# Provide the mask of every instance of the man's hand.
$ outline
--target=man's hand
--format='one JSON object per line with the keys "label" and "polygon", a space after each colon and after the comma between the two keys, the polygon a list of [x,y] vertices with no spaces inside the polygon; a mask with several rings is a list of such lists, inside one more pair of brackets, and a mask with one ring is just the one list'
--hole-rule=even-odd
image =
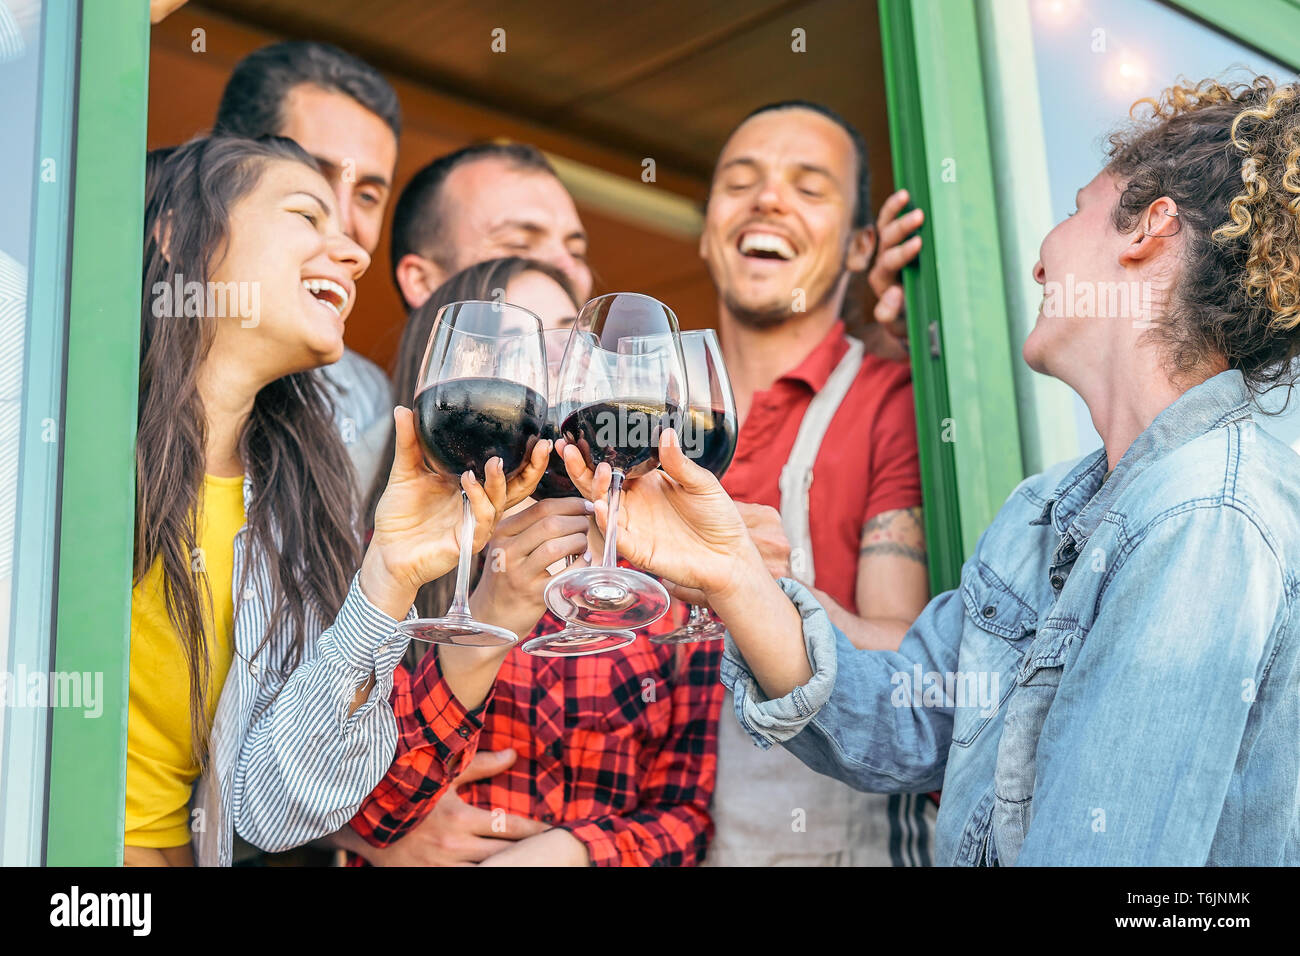
{"label": "man's hand", "polygon": [[910,197],[906,190],[898,190],[887,199],[881,207],[876,226],[878,245],[874,261],[868,273],[868,282],[877,299],[874,314],[876,321],[884,325],[896,339],[905,342],[907,337],[904,292],[900,277],[903,268],[919,255],[922,242],[920,235],[912,235],[924,222],[923,210],[916,209],[901,215]]}
{"label": "man's hand", "polygon": [[[734,590],[735,582],[762,560],[737,510],[715,476],[686,457],[675,430],[668,427],[659,436],[660,468],[624,483],[618,518],[618,553],[637,568],[706,593]],[[613,476],[609,464],[602,463],[593,471],[577,448],[561,438],[557,443],[572,481],[583,496],[595,502],[596,525],[608,534],[606,492]]]}
{"label": "man's hand", "polygon": [[512,748],[497,752],[479,752],[462,773],[450,783],[427,817],[401,839],[386,848],[367,847],[362,854],[374,866],[453,866],[479,863],[512,847],[515,843],[547,830],[547,825],[528,818],[471,807],[459,798],[457,791],[459,785],[488,778],[509,768],[517,757]]}
{"label": "man's hand", "polygon": [[751,539],[758,549],[768,569],[774,578],[792,577],[790,544],[785,534],[779,510],[769,506],[736,501],[735,505],[745,523]]}

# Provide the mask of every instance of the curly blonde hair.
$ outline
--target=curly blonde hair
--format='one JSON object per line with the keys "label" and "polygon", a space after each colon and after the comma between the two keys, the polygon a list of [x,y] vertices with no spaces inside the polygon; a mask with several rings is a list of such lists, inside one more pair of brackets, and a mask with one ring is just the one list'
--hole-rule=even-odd
{"label": "curly blonde hair", "polygon": [[1292,381],[1291,361],[1300,351],[1300,83],[1280,85],[1262,75],[1249,83],[1225,84],[1213,79],[1175,85],[1132,106],[1133,125],[1111,136],[1108,170],[1122,181],[1122,192],[1112,218],[1117,229],[1129,231],[1152,202],[1165,195],[1176,202],[1187,257],[1166,318],[1155,330],[1167,344],[1173,374],[1179,375],[1203,368],[1219,355],[1255,389]]}

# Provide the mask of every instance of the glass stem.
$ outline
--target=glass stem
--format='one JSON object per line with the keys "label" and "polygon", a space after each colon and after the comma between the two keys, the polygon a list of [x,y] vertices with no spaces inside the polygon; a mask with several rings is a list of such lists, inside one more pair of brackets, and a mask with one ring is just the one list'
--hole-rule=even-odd
{"label": "glass stem", "polygon": [[691,604],[688,621],[688,625],[701,624],[709,622],[709,614],[703,606]]}
{"label": "glass stem", "polygon": [[447,616],[469,618],[468,591],[473,542],[476,524],[471,504],[467,495],[462,488],[461,493],[463,512],[460,540],[460,550],[455,595]]}
{"label": "glass stem", "polygon": [[607,500],[607,513],[608,517],[604,551],[602,561],[602,567],[611,568],[617,566],[617,521],[624,476],[622,470],[613,470]]}

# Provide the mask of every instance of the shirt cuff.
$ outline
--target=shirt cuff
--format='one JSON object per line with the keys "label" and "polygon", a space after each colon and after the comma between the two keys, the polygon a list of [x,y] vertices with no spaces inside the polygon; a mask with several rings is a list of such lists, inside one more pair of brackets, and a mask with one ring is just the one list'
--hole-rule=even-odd
{"label": "shirt cuff", "polygon": [[322,655],[331,647],[346,663],[365,673],[391,674],[409,643],[409,637],[397,631],[398,621],[372,604],[359,586],[359,571],[354,576],[347,596],[321,647]]}
{"label": "shirt cuff", "polygon": [[432,747],[445,768],[458,754],[462,755],[461,767],[473,757],[482,730],[487,709],[494,697],[497,684],[495,680],[481,705],[471,710],[466,709],[452,691],[441,672],[437,646],[426,652],[435,659],[427,666],[420,667],[412,678],[410,692],[415,712],[414,719],[403,718],[398,732],[405,738],[405,749]]}
{"label": "shirt cuff", "polygon": [[795,605],[801,616],[805,648],[813,673],[808,682],[795,688],[784,697],[769,701],[759,686],[729,632],[725,635],[725,649],[721,666],[721,681],[733,693],[735,714],[742,727],[760,748],[767,749],[776,743],[784,743],[801,733],[829,699],[835,683],[837,666],[836,631],[823,607],[802,584],[790,578],[781,578],[778,582],[785,594]]}
{"label": "shirt cuff", "polygon": [[557,828],[566,830],[586,847],[591,866],[604,867],[623,865],[623,859],[618,842],[618,834],[604,827],[598,819],[557,824]]}

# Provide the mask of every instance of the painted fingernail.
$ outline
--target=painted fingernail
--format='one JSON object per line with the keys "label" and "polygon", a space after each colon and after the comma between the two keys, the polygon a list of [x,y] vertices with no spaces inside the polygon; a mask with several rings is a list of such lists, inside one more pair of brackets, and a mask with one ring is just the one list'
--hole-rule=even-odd
{"label": "painted fingernail", "polygon": [[583,556],[583,560],[589,563],[591,561],[592,557],[591,551],[589,549],[584,552]]}
{"label": "painted fingernail", "polygon": [[584,505],[584,509],[587,514],[594,514],[595,510],[595,505],[592,501],[584,499],[583,503]]}

